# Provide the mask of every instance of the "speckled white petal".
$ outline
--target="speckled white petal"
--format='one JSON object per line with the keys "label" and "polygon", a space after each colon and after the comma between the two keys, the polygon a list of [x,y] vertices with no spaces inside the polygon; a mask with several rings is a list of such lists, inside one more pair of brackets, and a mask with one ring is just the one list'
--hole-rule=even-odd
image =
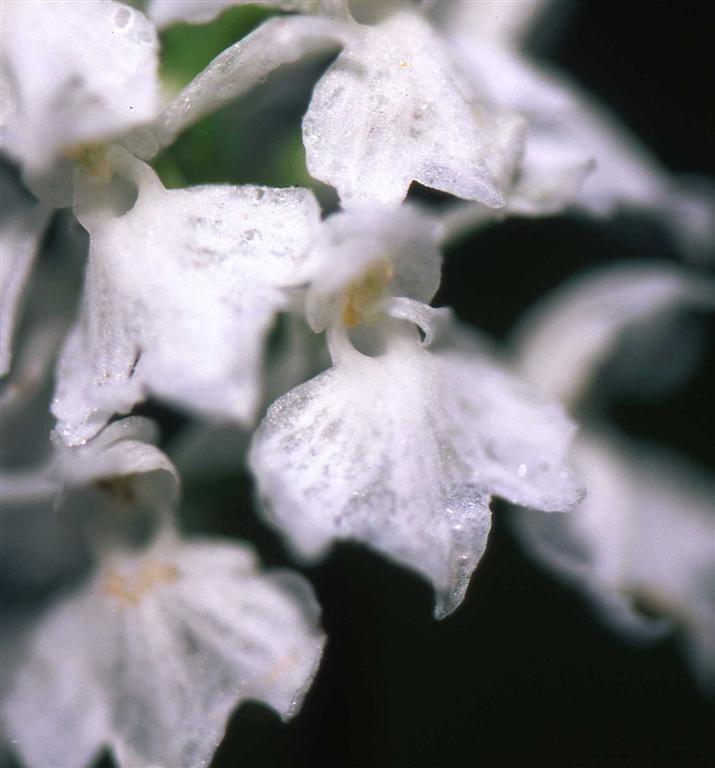
{"label": "speckled white petal", "polygon": [[39,623],[2,710],[5,730],[29,768],[51,765],[88,765],[90,756],[103,745],[111,746],[121,766],[133,767],[198,768],[206,767],[222,738],[230,712],[245,699],[261,700],[289,719],[297,710],[315,674],[324,640],[317,621],[319,612],[309,586],[295,574],[260,574],[251,551],[235,544],[201,539],[184,543],[162,541],[141,555],[115,555],[86,587],[57,604]]}
{"label": "speckled white petal", "polygon": [[41,239],[49,219],[49,210],[39,203],[34,202],[24,193],[19,184],[6,166],[0,166],[0,376],[6,375],[10,369],[14,333],[24,294]]}
{"label": "speckled white petal", "polygon": [[53,412],[58,420],[57,432],[69,444],[78,444],[95,434],[114,413],[124,413],[150,393],[217,419],[250,422],[260,401],[264,339],[276,313],[289,303],[285,288],[295,282],[306,263],[306,248],[320,219],[318,205],[309,190],[256,187],[207,186],[167,192],[149,166],[118,153],[114,159],[137,184],[140,193],[133,208],[121,216],[90,209],[97,196],[92,187],[86,187],[86,201],[76,212],[90,234],[90,254],[81,314],[61,353]]}
{"label": "speckled white petal", "polygon": [[162,112],[152,129],[159,147],[170,145],[180,132],[206,114],[227,104],[254,87],[280,66],[292,63],[308,55],[339,48],[350,34],[350,28],[331,19],[309,16],[290,16],[270,19],[215,58]]}
{"label": "speckled white petal", "polygon": [[425,350],[416,335],[392,332],[385,355],[372,358],[344,346],[333,368],[274,402],[254,438],[250,460],[268,516],[301,555],[318,556],[336,539],[358,539],[430,578],[437,593],[436,615],[443,616],[458,607],[486,544],[490,524],[489,499],[495,493],[521,504],[549,510],[565,510],[577,502],[581,493],[563,461],[573,428],[558,406],[540,399],[493,361],[479,344],[459,333],[449,345]]}
{"label": "speckled white petal", "polygon": [[403,206],[396,210],[379,206],[366,205],[333,215],[326,220],[317,239],[312,248],[315,266],[306,302],[308,322],[316,332],[324,330],[335,313],[336,307],[349,284],[361,278],[371,266],[386,265],[392,275],[384,286],[388,295],[411,298],[428,304],[438,289],[441,275],[442,256],[436,245],[434,221],[415,207]]}
{"label": "speckled white petal", "polygon": [[201,24],[211,21],[228,8],[237,6],[250,5],[285,11],[292,11],[308,13],[318,10],[320,0],[150,0],[147,10],[148,17],[160,28],[179,22],[195,24]]}
{"label": "speckled white petal", "polygon": [[715,629],[712,623],[715,610],[712,583],[715,566],[713,539],[715,528],[715,480],[672,455],[628,444],[614,435],[593,433],[581,435],[574,447],[574,462],[584,478],[589,492],[585,500],[570,516],[549,516],[515,512],[516,532],[530,551],[589,596],[611,624],[638,641],[663,628],[663,623],[639,613],[633,602],[635,597],[659,614],[670,618],[685,630],[690,659],[699,677],[706,685],[715,686]]}
{"label": "speckled white petal", "polygon": [[425,19],[416,13],[401,11],[375,27],[355,26],[355,36],[317,85],[302,127],[309,173],[337,189],[344,206],[367,200],[396,205],[403,200],[412,181],[497,208],[504,204],[503,185],[510,177],[521,150],[523,123],[517,118],[488,110],[461,75],[453,67],[449,51]]}
{"label": "speckled white petal", "polygon": [[154,27],[138,10],[110,0],[24,0],[2,3],[2,67],[5,72],[4,81],[2,139],[2,148],[19,160],[30,175],[47,172],[63,153],[83,143],[107,139],[155,117],[158,109],[157,83],[158,45]]}
{"label": "speckled white petal", "polygon": [[[593,377],[627,331],[637,325],[649,323],[655,327],[657,318],[667,318],[669,312],[684,308],[715,307],[715,283],[663,264],[639,264],[611,268],[595,275],[590,274],[573,280],[530,311],[520,323],[514,336],[521,371],[533,383],[566,403],[575,404],[584,394]],[[645,346],[645,337],[641,337],[641,346]]]}

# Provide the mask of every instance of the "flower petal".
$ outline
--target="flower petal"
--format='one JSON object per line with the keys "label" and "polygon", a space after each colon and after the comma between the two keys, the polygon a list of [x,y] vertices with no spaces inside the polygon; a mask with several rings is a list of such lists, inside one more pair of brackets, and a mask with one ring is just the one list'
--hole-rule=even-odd
{"label": "flower petal", "polygon": [[518,0],[518,2],[504,2],[504,0],[478,0],[478,2],[458,0],[442,0],[434,5],[434,14],[450,34],[469,34],[486,39],[512,44],[520,42],[528,33],[548,5],[550,0]]}
{"label": "flower petal", "polygon": [[[0,576],[12,590],[22,592],[55,586],[62,576],[75,575],[87,564],[90,549],[96,552],[116,543],[134,542],[149,534],[171,513],[178,496],[178,476],[167,456],[153,444],[157,437],[157,432],[152,422],[139,416],[115,421],[84,446],[72,448],[56,443],[54,452],[36,467],[4,467],[0,474],[3,536],[0,551]],[[14,446],[5,446],[11,453]]]}
{"label": "flower petal", "polygon": [[[295,62],[307,55],[339,48],[350,33],[345,25],[326,18],[307,16],[295,16],[270,19],[215,58],[162,112],[152,130],[157,143],[152,152],[172,143],[179,133],[205,115],[236,99],[259,83],[280,66]],[[151,159],[143,154],[144,159]]]}
{"label": "flower petal", "polygon": [[286,11],[292,11],[309,13],[318,9],[319,0],[150,0],[147,10],[148,16],[160,29],[174,23],[179,22],[198,24],[206,23],[213,20],[225,10],[231,7],[246,5],[254,5]]}
{"label": "flower petal", "polygon": [[126,5],[108,0],[54,0],[2,3],[2,64],[10,90],[3,98],[3,148],[20,161],[31,175],[45,173],[62,154],[84,143],[104,140],[155,117],[158,106],[158,44],[153,25],[139,12]]}
{"label": "flower petal", "polygon": [[52,472],[65,488],[80,487],[123,478],[132,480],[132,504],[140,503],[157,508],[170,509],[178,499],[179,487],[179,477],[167,456],[153,444],[158,441],[158,431],[154,423],[143,417],[134,416],[115,421],[103,429],[94,439],[79,447],[69,447],[58,442]]}
{"label": "flower petal", "polygon": [[514,512],[515,532],[532,553],[587,595],[608,621],[635,640],[648,639],[654,631],[662,633],[663,621],[641,615],[633,603],[636,596],[650,608],[680,623],[686,632],[690,659],[705,685],[715,686],[715,636],[711,625],[715,607],[711,585],[715,560],[713,556],[713,499],[715,495],[714,479],[670,455],[626,443],[614,435],[591,433],[575,441],[574,462],[587,482],[588,496],[572,515],[552,516]]}
{"label": "flower petal", "polygon": [[[641,324],[650,323],[678,308],[715,308],[715,284],[666,265],[654,264],[638,264],[607,269],[596,275],[589,275],[573,280],[528,313],[517,328],[515,339],[520,368],[528,379],[563,402],[574,405],[583,397],[594,376],[628,330]],[[638,342],[645,347],[645,335]]]}
{"label": "flower petal", "polygon": [[[324,339],[310,330],[302,316],[295,314],[279,315],[276,332],[272,332],[268,347],[264,393],[260,409],[263,413],[270,403],[296,386],[330,367],[330,358]],[[186,484],[234,474],[245,464],[251,433],[232,424],[210,424],[200,422],[185,428],[172,442],[170,455]]]}
{"label": "flower petal", "polygon": [[536,141],[550,152],[551,164],[560,167],[576,167],[593,160],[596,164],[571,204],[575,207],[595,216],[609,216],[624,208],[646,210],[662,215],[680,242],[695,252],[711,250],[715,221],[712,190],[690,190],[677,183],[659,161],[603,106],[566,78],[526,59],[513,47],[496,44],[490,38],[456,34],[451,42],[465,69],[497,109],[518,111],[529,123],[525,160],[529,158],[529,142]]}
{"label": "flower petal", "polygon": [[412,181],[494,207],[503,205],[503,182],[510,177],[521,149],[522,121],[499,113],[490,113],[477,102],[477,96],[454,69],[447,49],[426,21],[416,13],[401,11],[375,27],[357,26],[354,38],[317,85],[302,127],[309,172],[337,189],[344,205],[366,200],[395,205],[403,200]]}
{"label": "flower petal", "polygon": [[162,540],[142,555],[115,555],[90,583],[73,596],[58,603],[39,624],[3,709],[4,726],[28,766],[89,764],[89,757],[105,743],[111,746],[122,766],[160,765],[191,768],[207,765],[223,736],[226,722],[235,705],[248,698],[263,701],[287,718],[294,715],[316,671],[324,640],[318,625],[319,610],[308,586],[295,574],[259,574],[252,552],[242,546],[206,539],[181,543]]}
{"label": "flower petal", "polygon": [[318,333],[327,327],[335,311],[335,305],[350,283],[359,279],[372,265],[387,265],[389,277],[384,287],[391,295],[415,299],[421,302],[430,302],[438,288],[441,274],[442,256],[436,245],[434,221],[414,207],[403,206],[396,210],[379,206],[364,205],[331,216],[326,220],[312,249],[315,261],[315,267],[307,297],[306,308],[308,323]]}
{"label": "flower petal", "polygon": [[[150,167],[119,153],[117,161],[138,185],[139,195],[133,209],[117,217],[85,207],[77,209],[81,221],[90,233],[90,255],[81,315],[66,343],[58,367],[58,382],[53,408],[61,438],[71,444],[81,443],[97,432],[115,412],[126,412],[150,392],[215,418],[246,423],[252,419],[259,402],[264,340],[276,313],[290,304],[285,288],[297,280],[305,266],[306,248],[320,219],[318,205],[309,190],[219,186],[166,191]],[[97,197],[90,185],[85,192],[90,203]]]}
{"label": "flower petal", "polygon": [[490,209],[479,203],[458,202],[438,214],[438,241],[443,245],[477,229],[503,220],[511,216],[535,218],[559,215],[576,203],[581,190],[595,166],[595,161],[582,157],[563,157],[561,147],[554,147],[552,142],[539,137],[529,137],[519,169],[506,192],[505,207],[498,209]]}
{"label": "flower petal", "polygon": [[481,346],[463,335],[454,335],[450,345],[425,350],[415,335],[392,334],[385,355],[372,358],[345,346],[334,367],[276,401],[254,436],[250,459],[268,515],[302,555],[319,556],[334,539],[357,538],[428,577],[437,591],[437,616],[444,616],[458,606],[485,546],[490,523],[489,502],[493,493],[525,505],[561,511],[576,503],[581,494],[564,465],[564,456],[573,428],[558,406],[542,401],[489,358]]}

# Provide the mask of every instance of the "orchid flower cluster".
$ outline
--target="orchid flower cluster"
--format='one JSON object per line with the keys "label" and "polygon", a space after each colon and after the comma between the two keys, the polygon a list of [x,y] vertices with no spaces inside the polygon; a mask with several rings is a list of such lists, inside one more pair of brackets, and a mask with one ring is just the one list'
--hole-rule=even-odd
{"label": "orchid flower cluster", "polygon": [[[570,288],[527,320],[511,351],[501,352],[432,301],[440,285],[443,248],[459,235],[510,216],[541,217],[570,210],[601,218],[628,207],[658,214],[689,253],[703,251],[713,234],[707,203],[674,180],[576,87],[526,58],[518,45],[541,8],[540,2],[349,3],[345,0],[263,0],[275,14],[219,55],[177,95],[160,91],[158,30],[175,23],[204,24],[243,0],[149,0],[141,10],[110,0],[8,0],[2,4],[2,243],[0,363],[3,377],[2,574],[20,593],[68,584],[47,608],[7,616],[2,711],[3,737],[26,766],[88,766],[108,746],[121,766],[206,766],[219,744],[231,713],[243,699],[260,699],[286,719],[296,713],[318,669],[325,639],[311,586],[295,572],[262,570],[249,543],[183,535],[178,524],[180,456],[160,450],[157,426],[133,411],[149,397],[192,418],[193,459],[228,429],[241,437],[231,442],[235,467],[248,462],[264,514],[301,560],[320,558],[337,539],[357,540],[423,576],[434,586],[438,619],[457,609],[487,544],[493,496],[518,506],[513,518],[526,546],[590,596],[621,627],[646,634],[664,629],[636,613],[627,590],[647,589],[676,609],[688,632],[698,670],[712,670],[715,653],[705,572],[710,567],[708,481],[686,484],[672,504],[672,461],[646,462],[600,428],[584,427],[574,445],[575,423],[596,373],[632,328],[657,330],[677,312],[712,310],[713,285],[670,267],[622,268]],[[223,184],[166,189],[151,162],[190,125],[243,95],[275,71],[318,53],[336,57],[316,84],[302,124],[308,172],[337,191],[340,209],[326,216],[312,189]],[[415,203],[407,194],[415,183],[454,198],[441,208]],[[74,220],[89,236],[80,295],[72,289],[86,246]],[[278,322],[285,339],[278,350],[268,344]],[[58,256],[47,243],[64,241]]]}

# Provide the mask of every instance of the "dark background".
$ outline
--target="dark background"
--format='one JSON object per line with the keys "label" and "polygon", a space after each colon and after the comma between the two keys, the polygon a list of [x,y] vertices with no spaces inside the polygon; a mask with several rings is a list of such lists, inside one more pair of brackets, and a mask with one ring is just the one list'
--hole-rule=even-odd
{"label": "dark background", "polygon": [[[321,566],[302,570],[316,589],[329,639],[318,676],[299,715],[287,725],[261,704],[241,706],[212,765],[216,768],[250,767],[395,766],[515,765],[520,766],[705,766],[713,762],[712,708],[687,671],[677,635],[646,648],[632,647],[599,622],[581,598],[527,558],[511,535],[503,509],[497,504],[488,548],[461,609],[444,621],[433,621],[431,588],[417,577],[359,546],[339,545]],[[673,172],[715,174],[713,151],[712,6],[707,2],[567,2],[570,22],[542,57],[558,64],[612,107]],[[628,258],[676,259],[675,248],[656,221],[624,216],[608,225],[564,217],[548,221],[508,221],[448,252],[440,302],[453,305],[461,318],[502,339],[526,306],[573,274]],[[714,468],[711,400],[715,389],[715,362],[711,349],[694,380],[664,402],[613,402],[610,416],[631,435],[673,447],[707,467]],[[250,512],[250,480],[244,479],[239,513],[229,531],[255,542],[267,565],[291,563],[280,543]],[[225,508],[236,503],[236,487],[197,493],[218,530],[228,531]]]}

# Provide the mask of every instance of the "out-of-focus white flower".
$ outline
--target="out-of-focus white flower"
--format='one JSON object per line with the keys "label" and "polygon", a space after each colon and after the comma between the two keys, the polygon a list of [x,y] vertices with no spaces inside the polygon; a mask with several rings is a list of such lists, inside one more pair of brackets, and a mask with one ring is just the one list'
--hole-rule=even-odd
{"label": "out-of-focus white flower", "polygon": [[318,205],[309,190],[256,187],[207,186],[167,192],[152,169],[120,150],[109,153],[115,171],[135,184],[139,194],[131,210],[114,216],[103,204],[103,197],[89,178],[79,187],[76,213],[90,235],[90,255],[81,313],[61,355],[53,413],[58,417],[58,432],[67,443],[78,444],[95,434],[115,412],[123,414],[150,392],[207,415],[249,423],[259,403],[264,339],[276,313],[291,304],[286,288],[300,281],[306,267],[307,247],[320,218]]}
{"label": "out-of-focus white flower", "polygon": [[[439,252],[425,224],[419,225],[408,208],[398,212],[355,209],[335,218],[322,243],[324,264],[308,294],[313,303],[313,320],[318,329],[327,326],[334,367],[275,401],[254,437],[250,459],[268,515],[302,556],[320,556],[333,540],[350,538],[362,541],[430,578],[437,593],[436,615],[444,616],[458,606],[484,549],[490,525],[490,497],[497,494],[520,504],[551,510],[566,510],[578,502],[582,493],[566,467],[565,454],[574,429],[560,407],[535,395],[497,363],[478,339],[449,325],[444,310],[434,310],[424,304],[438,284]],[[349,337],[353,333],[372,349],[370,356],[357,350]],[[426,340],[422,343],[415,325],[422,327]],[[391,296],[393,289],[406,292],[407,296]]]}
{"label": "out-of-focus white flower", "polygon": [[208,538],[182,541],[163,538],[141,554],[116,552],[104,559],[101,568],[86,585],[51,608],[36,627],[3,707],[4,728],[29,768],[51,765],[88,766],[106,744],[110,746],[122,767],[159,766],[192,768],[207,765],[223,736],[226,721],[237,704],[246,699],[263,700],[286,719],[296,713],[316,671],[324,639],[317,625],[318,609],[308,586],[295,575],[279,572],[262,575],[249,548]]}
{"label": "out-of-focus white flower", "polygon": [[[67,510],[82,527],[99,564],[87,583],[69,596],[61,596],[18,642],[15,668],[9,670],[2,708],[3,728],[26,766],[89,765],[104,746],[110,746],[122,766],[206,766],[222,737],[228,716],[238,703],[248,698],[263,700],[287,719],[296,712],[316,670],[324,639],[318,624],[319,612],[309,587],[297,576],[289,573],[260,574],[255,557],[247,547],[211,539],[180,540],[168,521],[177,495],[177,477],[165,454],[145,441],[153,436],[150,422],[134,417],[113,423],[81,449],[59,446],[51,464],[18,487],[17,478],[3,476],[2,489],[17,503],[33,489],[48,499],[63,491]],[[148,548],[141,542],[159,526],[159,531]]]}
{"label": "out-of-focus white flower", "polygon": [[[593,425],[591,429],[584,428],[574,444],[572,461],[586,482],[587,499],[568,517],[515,513],[516,532],[531,551],[586,593],[609,621],[636,639],[663,631],[663,622],[650,619],[639,612],[633,602],[635,598],[680,624],[686,632],[691,661],[703,682],[712,685],[715,678],[715,639],[712,579],[715,568],[715,482],[712,477],[670,454],[627,441],[601,426]],[[521,327],[516,351],[523,371],[536,385],[564,399],[574,411],[594,400],[586,395],[595,375],[628,332],[637,327],[640,345],[647,347],[649,333],[662,339],[661,321],[672,323],[675,310],[715,308],[715,286],[665,266],[614,268],[602,275],[580,279],[528,314]],[[677,365],[677,361],[667,363],[657,356],[649,370],[658,378],[660,366]]]}
{"label": "out-of-focus white flower", "polygon": [[88,162],[96,144],[110,140],[154,118],[158,111],[158,43],[153,25],[137,10],[112,0],[26,0],[2,3],[2,148],[21,163],[28,183],[38,195],[52,204],[71,205],[71,160]]}
{"label": "out-of-focus white flower", "polygon": [[2,163],[0,167],[0,376],[5,376],[10,369],[15,329],[25,292],[42,237],[49,219],[49,210],[43,205],[32,200],[22,188],[8,167]]}
{"label": "out-of-focus white flower", "polygon": [[[661,216],[686,247],[696,251],[711,248],[715,230],[712,195],[687,191],[613,115],[565,77],[521,53],[519,42],[546,3],[521,3],[480,2],[452,4],[456,18],[444,20],[455,56],[474,80],[474,84],[497,109],[518,111],[529,124],[520,173],[539,180],[558,173],[572,179],[594,162],[592,171],[572,196],[571,205],[597,216],[612,215],[618,208],[633,208],[653,212]],[[528,209],[518,214],[534,215]]]}
{"label": "out-of-focus white flower", "polygon": [[[521,369],[527,378],[572,407],[576,407],[584,398],[593,378],[627,333],[634,328],[641,329],[638,342],[641,349],[648,349],[648,338],[659,333],[659,322],[673,321],[675,313],[687,310],[706,309],[715,305],[715,285],[700,276],[663,265],[645,263],[613,268],[578,278],[565,285],[528,313],[520,323],[514,335]],[[649,370],[649,378],[668,374],[669,370]],[[666,369],[677,367],[677,361],[671,356]]]}
{"label": "out-of-focus white flower", "polygon": [[421,14],[403,9],[375,26],[352,25],[353,33],[340,56],[318,83],[303,123],[303,137],[310,174],[337,188],[344,206],[367,200],[396,206],[403,200],[412,181],[496,208],[504,205],[504,188],[520,155],[524,123],[509,111],[493,110],[456,68],[447,46]]}

